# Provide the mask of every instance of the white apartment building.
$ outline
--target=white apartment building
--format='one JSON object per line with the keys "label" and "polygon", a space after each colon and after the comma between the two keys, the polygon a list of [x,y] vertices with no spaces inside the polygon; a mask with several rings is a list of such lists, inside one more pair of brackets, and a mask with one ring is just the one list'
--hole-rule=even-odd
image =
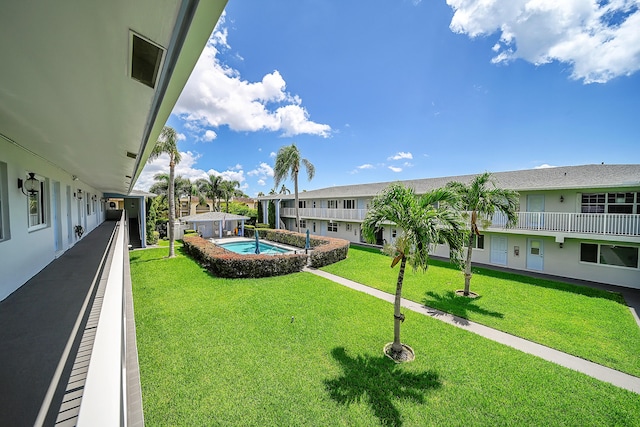
{"label": "white apartment building", "polygon": [[[472,262],[635,288],[640,288],[640,165],[614,165],[598,164],[492,173],[498,187],[518,191],[520,195],[520,206],[517,226],[505,229],[505,218],[498,214],[477,240]],[[356,185],[338,186],[299,193],[299,210],[302,228],[318,235],[343,238],[355,243],[363,242],[360,227],[372,198],[391,183],[385,182]],[[294,195],[279,194],[260,197],[263,207],[263,222],[267,223],[267,204],[270,199],[276,202],[277,228],[295,229]],[[405,185],[413,188],[420,194],[443,186],[450,181],[470,182],[476,175],[467,175],[400,181]],[[392,242],[401,231],[389,223],[378,235],[377,244]],[[448,257],[448,247],[437,247],[433,255]]]}

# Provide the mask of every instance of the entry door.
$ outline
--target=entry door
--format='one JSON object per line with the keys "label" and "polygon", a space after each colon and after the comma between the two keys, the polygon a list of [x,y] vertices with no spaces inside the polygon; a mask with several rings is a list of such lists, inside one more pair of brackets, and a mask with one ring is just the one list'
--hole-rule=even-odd
{"label": "entry door", "polygon": [[53,216],[52,221],[54,236],[54,251],[56,252],[62,250],[62,238],[61,211],[61,206],[60,183],[58,182],[53,182],[52,207],[52,214]]}
{"label": "entry door", "polygon": [[507,237],[501,236],[491,236],[491,247],[490,260],[492,264],[507,265]]}
{"label": "entry door", "polygon": [[530,212],[528,220],[528,226],[532,228],[537,228],[542,227],[544,223],[543,218],[543,213],[545,209],[544,195],[532,195],[527,195],[527,211]]}
{"label": "entry door", "polygon": [[532,239],[528,239],[527,262],[527,269],[543,271],[543,257],[544,251],[543,244],[543,240],[539,239]]}

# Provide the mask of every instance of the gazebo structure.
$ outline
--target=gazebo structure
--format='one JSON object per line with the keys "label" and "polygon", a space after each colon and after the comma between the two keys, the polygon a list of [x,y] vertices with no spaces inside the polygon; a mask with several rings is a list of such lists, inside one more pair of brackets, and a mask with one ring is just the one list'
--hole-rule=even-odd
{"label": "gazebo structure", "polygon": [[204,213],[186,216],[179,218],[182,224],[186,224],[188,228],[196,230],[203,238],[212,238],[216,237],[220,238],[233,235],[244,236],[244,225],[245,221],[250,219],[250,217],[222,212],[207,212]]}

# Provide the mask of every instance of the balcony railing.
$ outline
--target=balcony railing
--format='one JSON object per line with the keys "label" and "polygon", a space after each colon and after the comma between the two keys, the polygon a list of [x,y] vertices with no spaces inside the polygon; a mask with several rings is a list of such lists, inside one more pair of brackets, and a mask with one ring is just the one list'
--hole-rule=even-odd
{"label": "balcony railing", "polygon": [[[640,236],[640,214],[613,214],[579,213],[533,212],[519,212],[517,225],[511,230],[526,230],[559,233],[573,233],[622,236]],[[334,220],[346,221],[350,220],[357,221],[362,221],[367,213],[367,209],[339,209],[317,208],[299,208],[300,218],[309,219]],[[506,226],[506,216],[496,213],[489,228],[502,229]],[[281,208],[281,217],[295,217],[295,208]]]}
{"label": "balcony railing", "polygon": [[[301,218],[309,218],[335,220],[347,220],[362,221],[366,215],[367,211],[366,209],[340,209],[318,208],[300,208],[299,213]],[[295,208],[282,208],[280,211],[283,217],[295,217],[296,215]]]}

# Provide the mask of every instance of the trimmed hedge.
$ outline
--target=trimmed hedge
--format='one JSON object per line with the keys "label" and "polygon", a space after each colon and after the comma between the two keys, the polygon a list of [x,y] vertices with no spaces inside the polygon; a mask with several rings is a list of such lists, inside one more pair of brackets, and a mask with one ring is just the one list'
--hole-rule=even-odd
{"label": "trimmed hedge", "polygon": [[[349,246],[349,241],[331,237],[310,235],[310,245],[312,250],[310,254],[309,265],[314,268],[319,268],[339,261],[346,258]],[[279,243],[304,249],[306,244],[306,233],[299,233],[285,230],[265,229],[257,229],[260,238]],[[246,230],[246,237],[253,237],[256,230]]]}
{"label": "trimmed hedge", "polygon": [[[312,267],[317,268],[333,263],[346,258],[349,245],[348,240],[316,236],[310,237],[310,243],[312,250],[309,255],[303,253],[297,254],[263,255],[242,255],[229,251],[198,236],[184,236],[184,247],[188,254],[216,276],[231,278],[254,278],[283,275],[301,271],[307,263]],[[259,236],[263,239],[304,249],[307,235],[284,230],[258,229]],[[245,229],[245,235],[252,238],[255,234],[255,230]]]}

